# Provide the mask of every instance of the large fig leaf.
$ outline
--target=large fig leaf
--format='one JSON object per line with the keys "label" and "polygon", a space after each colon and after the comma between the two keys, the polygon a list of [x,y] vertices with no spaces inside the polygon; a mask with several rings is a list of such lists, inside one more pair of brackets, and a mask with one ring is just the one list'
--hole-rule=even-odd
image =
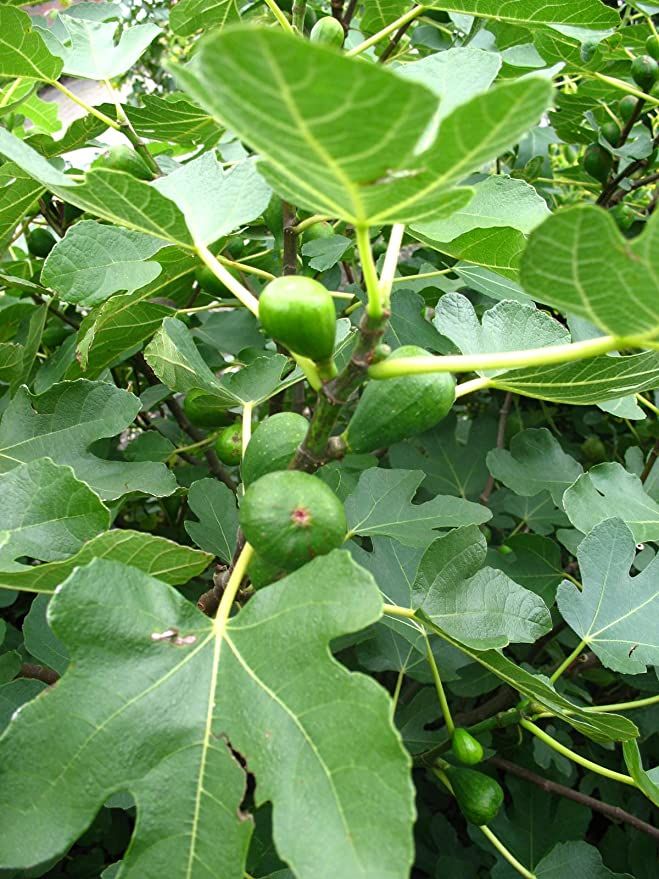
{"label": "large fig leaf", "polygon": [[[365,676],[350,673],[330,657],[328,642],[373,623],[381,616],[382,601],[373,578],[343,551],[335,551],[259,593],[227,624],[206,618],[172,588],[134,568],[98,559],[74,572],[51,601],[50,625],[72,655],[71,666],[57,686],[21,709],[0,741],[0,806],[3,816],[0,865],[22,869],[62,853],[82,834],[110,794],[128,789],[137,803],[136,829],[119,874],[126,879],[209,879],[242,879],[253,820],[244,810],[245,772],[236,755],[240,755],[256,778],[255,803],[273,802],[273,837],[279,853],[300,879],[406,879],[412,859],[413,791],[409,774],[409,759],[391,722],[391,706],[385,691]],[[38,762],[23,760],[25,753],[40,754]]]}
{"label": "large fig leaf", "polygon": [[473,193],[468,187],[455,188],[465,177],[511,145],[535,124],[552,99],[550,84],[540,78],[504,84],[472,98],[445,118],[437,135],[438,98],[421,84],[407,81],[393,73],[272,29],[239,26],[205,38],[188,66],[175,69],[183,88],[216,119],[231,129],[263,158],[263,175],[282,196],[296,204],[356,223],[410,222],[431,217],[444,217],[464,207]]}
{"label": "large fig leaf", "polygon": [[656,584],[659,561],[655,558],[651,564],[635,577],[629,577],[629,570],[634,560],[636,544],[630,528],[619,518],[611,518],[599,523],[580,543],[577,554],[584,588],[580,592],[574,584],[566,580],[561,583],[557,595],[559,610],[570,626],[597,655],[604,665],[621,673],[636,674],[646,671],[646,666],[659,664],[659,633],[657,627],[657,612],[659,608],[659,589]]}

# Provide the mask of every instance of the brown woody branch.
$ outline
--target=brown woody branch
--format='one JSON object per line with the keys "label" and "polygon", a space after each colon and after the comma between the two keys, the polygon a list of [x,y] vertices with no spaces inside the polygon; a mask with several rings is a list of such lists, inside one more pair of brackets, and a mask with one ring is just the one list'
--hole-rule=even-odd
{"label": "brown woody branch", "polygon": [[282,204],[283,226],[283,275],[297,274],[297,236],[294,229],[296,222],[295,210],[289,203],[284,201]]}
{"label": "brown woody branch", "polygon": [[343,21],[344,28],[347,32],[348,30],[357,7],[357,0],[350,0],[344,16]]}
{"label": "brown woody branch", "polygon": [[507,773],[512,774],[537,786],[546,792],[569,799],[606,816],[612,821],[627,824],[659,841],[659,829],[654,827],[619,807],[610,805],[592,797],[545,778],[517,764],[497,756],[491,758],[488,762]]}
{"label": "brown woody branch", "polygon": [[39,680],[50,686],[56,683],[60,677],[59,673],[48,667],[32,663],[23,663],[20,668],[19,677]]}
{"label": "brown woody branch", "polygon": [[659,456],[659,438],[655,442],[654,446],[649,455],[640,478],[641,482],[644,483],[648,478],[653,468],[655,462]]}
{"label": "brown woody branch", "polygon": [[634,126],[640,117],[645,104],[645,100],[642,98],[638,99],[635,107],[629,119],[622,130],[620,138],[617,145],[619,147],[625,144]]}
{"label": "brown woody branch", "polygon": [[[648,167],[648,159],[640,159],[631,163],[622,171],[613,178],[605,187],[597,200],[597,204],[603,207],[607,206],[610,200],[618,188],[621,182],[630,177],[638,171]],[[659,134],[654,138],[653,145],[653,149],[659,146]],[[623,190],[623,197],[625,193]]]}
{"label": "brown woody branch", "polygon": [[406,22],[397,30],[385,49],[382,53],[379,59],[379,63],[384,64],[392,55],[406,32],[412,24],[412,19],[411,21]]}
{"label": "brown woody branch", "polygon": [[621,202],[628,193],[652,184],[659,180],[659,172],[634,181],[630,185],[629,190],[618,189],[611,198],[609,202],[611,206],[615,205]]}
{"label": "brown woody branch", "polygon": [[208,616],[214,616],[218,609],[224,591],[238,559],[245,545],[246,541],[245,536],[239,527],[237,534],[236,545],[230,565],[218,565],[213,576],[213,587],[209,590],[201,595],[197,603],[197,607]]}
{"label": "brown woody branch", "polygon": [[[198,443],[205,438],[203,432],[197,429],[188,419],[178,401],[170,396],[164,403],[182,430]],[[236,488],[234,481],[222,465],[213,449],[207,449],[203,452],[212,474],[234,492]],[[139,353],[132,358],[133,362],[145,377],[150,385],[160,384],[159,380],[145,359],[142,353]]]}
{"label": "brown woody branch", "polygon": [[344,0],[331,0],[331,12],[333,17],[343,24],[342,19],[343,14]]}
{"label": "brown woody branch", "polygon": [[[507,392],[499,413],[499,418],[496,442],[496,448],[500,450],[504,446],[507,423],[512,406],[512,392]],[[482,504],[487,505],[494,486],[494,477],[490,474],[480,498]]]}
{"label": "brown woody branch", "polygon": [[476,707],[466,711],[459,713],[454,716],[454,721],[457,726],[466,727],[470,727],[499,713],[514,705],[518,698],[518,696],[514,690],[507,686],[500,686],[495,692],[487,701]]}

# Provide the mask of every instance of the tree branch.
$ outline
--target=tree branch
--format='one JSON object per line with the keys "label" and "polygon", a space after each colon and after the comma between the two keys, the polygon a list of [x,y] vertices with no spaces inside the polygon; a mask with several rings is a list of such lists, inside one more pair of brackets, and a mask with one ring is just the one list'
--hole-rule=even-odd
{"label": "tree branch", "polygon": [[[615,176],[607,186],[603,190],[596,203],[601,206],[606,207],[621,182],[635,173],[648,165],[648,159],[639,159],[629,164],[625,169]],[[659,134],[654,138],[653,147],[659,146]]]}
{"label": "tree branch", "polygon": [[347,32],[349,28],[357,6],[357,0],[350,0],[343,19],[344,30]]}
{"label": "tree branch", "polygon": [[653,468],[655,462],[659,456],[659,439],[657,439],[654,446],[649,455],[640,478],[641,482],[644,483],[648,478]]}
{"label": "tree branch", "polygon": [[645,102],[643,98],[639,98],[633,111],[629,119],[622,130],[620,138],[617,146],[620,147],[626,142],[632,129],[641,115]]}
{"label": "tree branch", "polygon": [[373,361],[374,351],[384,333],[389,314],[386,310],[381,317],[371,318],[366,312],[361,319],[359,330],[359,337],[350,361],[342,373],[333,380],[325,384],[319,392],[314,412],[307,435],[289,465],[289,469],[303,470],[312,473],[327,459],[326,451],[329,438],[341,410],[364,380],[368,369]]}
{"label": "tree branch", "polygon": [[333,17],[343,24],[342,18],[343,14],[344,0],[331,0],[331,12]]}
{"label": "tree branch", "polygon": [[297,274],[297,235],[295,230],[296,222],[295,209],[288,202],[282,201],[283,227],[283,275]]}
{"label": "tree branch", "polygon": [[494,715],[498,714],[514,705],[518,698],[518,694],[511,688],[504,685],[497,689],[493,696],[479,706],[469,710],[456,714],[454,719],[457,725],[464,727],[469,727],[489,718]]}
{"label": "tree branch", "polygon": [[610,206],[615,205],[622,201],[625,196],[630,192],[652,184],[659,180],[659,172],[658,172],[646,177],[633,181],[630,185],[629,190],[619,189],[613,194],[609,201]]}
{"label": "tree branch", "polygon": [[19,677],[39,680],[50,686],[55,684],[59,680],[60,676],[58,672],[48,667],[31,663],[23,663],[20,668]]}
{"label": "tree branch", "polygon": [[293,27],[297,29],[302,35],[304,32],[304,26],[306,10],[306,4],[307,0],[293,0],[292,9],[292,21]]}
{"label": "tree branch", "polygon": [[[507,392],[502,405],[500,409],[496,443],[496,449],[502,449],[505,442],[505,437],[508,418],[511,410],[513,396],[512,392]],[[489,503],[490,496],[494,487],[494,477],[490,474],[488,477],[485,487],[480,497],[480,502],[485,505]]]}
{"label": "tree branch", "polygon": [[78,330],[80,326],[79,322],[58,309],[57,307],[52,304],[52,301],[47,302],[39,293],[32,294],[32,298],[38,305],[46,305],[49,312],[74,329]]}
{"label": "tree branch", "polygon": [[[163,401],[181,429],[196,441],[204,440],[204,434],[191,423],[177,400],[171,397]],[[215,477],[224,483],[231,491],[235,491],[236,487],[235,482],[223,466],[213,449],[205,449],[204,454],[209,468]],[[147,380],[150,385],[161,383],[145,359],[142,353],[137,353],[132,359]]]}
{"label": "tree branch", "polygon": [[397,47],[402,38],[411,25],[413,21],[407,21],[399,28],[391,39],[389,43],[382,53],[379,58],[379,63],[384,64],[391,56]]}
{"label": "tree branch", "polygon": [[619,807],[610,805],[587,795],[545,778],[517,764],[497,756],[490,758],[489,763],[505,772],[515,775],[539,787],[545,791],[571,800],[607,816],[610,820],[627,824],[659,841],[659,830]]}

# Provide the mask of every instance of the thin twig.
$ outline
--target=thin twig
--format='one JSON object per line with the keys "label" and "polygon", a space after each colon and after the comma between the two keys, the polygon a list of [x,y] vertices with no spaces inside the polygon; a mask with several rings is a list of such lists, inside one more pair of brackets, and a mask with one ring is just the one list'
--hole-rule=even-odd
{"label": "thin twig", "polygon": [[411,25],[413,21],[407,21],[398,29],[391,39],[388,45],[379,57],[379,63],[384,64],[391,56],[397,47],[404,35]]}
{"label": "thin twig", "polygon": [[512,688],[506,686],[502,686],[485,702],[475,708],[456,714],[453,721],[460,727],[469,727],[502,712],[513,705],[517,701],[518,696]]}
{"label": "thin twig", "polygon": [[[640,159],[631,163],[622,171],[613,178],[609,184],[605,187],[597,200],[597,204],[601,206],[607,206],[611,197],[613,196],[621,182],[634,174],[648,165],[648,159]],[[659,147],[659,135],[653,140],[653,148]]]}
{"label": "thin twig", "polygon": [[[513,396],[512,392],[507,392],[499,412],[499,418],[496,442],[496,449],[502,449],[504,445],[508,418],[511,410]],[[489,504],[489,499],[494,487],[494,477],[490,474],[488,478],[484,489],[480,496],[480,502],[485,505]]]}
{"label": "thin twig", "polygon": [[412,21],[423,13],[424,7],[420,5],[415,5],[412,9],[408,11],[394,21],[388,24],[380,30],[346,52],[346,56],[353,57],[359,55],[376,45],[391,34],[395,32],[408,21]]}
{"label": "thin twig", "polygon": [[654,446],[649,455],[640,478],[641,482],[644,483],[648,478],[653,468],[655,462],[659,456],[659,439],[657,439]]}
{"label": "thin twig", "polygon": [[282,266],[284,275],[296,274],[297,270],[297,235],[295,230],[296,224],[295,210],[289,203],[284,201],[282,204],[283,228],[283,249]]}
{"label": "thin twig", "polygon": [[[204,434],[191,423],[177,400],[171,397],[163,401],[181,429],[196,441],[204,440]],[[234,492],[236,487],[235,482],[222,465],[213,449],[208,449],[203,452],[212,474]],[[151,385],[160,384],[159,380],[141,353],[137,353],[132,359],[133,362]]]}
{"label": "thin twig", "polygon": [[117,120],[119,124],[120,129],[130,142],[148,169],[151,174],[153,179],[160,177],[162,173],[155,159],[149,151],[146,144],[137,133],[134,128],[121,103],[119,96],[110,81],[106,79],[104,84],[111,97],[116,109]]}
{"label": "thin twig", "polygon": [[[196,428],[191,424],[177,400],[172,398],[165,400],[165,404],[180,427],[194,439],[199,440],[203,439],[203,433]],[[222,465],[213,448],[204,450],[204,456],[210,469],[214,476],[225,484],[230,490],[235,491],[236,486],[234,481]]]}
{"label": "thin twig", "polygon": [[497,756],[491,758],[488,762],[505,772],[515,775],[539,787],[545,791],[571,800],[607,816],[610,820],[628,824],[638,830],[654,838],[659,840],[659,830],[619,807],[608,804],[558,783],[545,778],[517,764]]}
{"label": "thin twig", "polygon": [[634,181],[630,184],[630,190],[635,190],[651,184],[659,180],[659,171],[644,178],[639,179]]}
{"label": "thin twig", "polygon": [[343,21],[344,28],[347,33],[349,28],[357,6],[357,0],[350,0],[344,16]]}
{"label": "thin twig", "polygon": [[645,102],[642,98],[638,99],[635,107],[629,119],[622,130],[617,146],[618,148],[624,145],[628,138],[630,133],[642,112]]}
{"label": "thin twig", "polygon": [[47,302],[40,294],[34,293],[31,298],[39,305],[46,305],[49,312],[77,331],[81,324],[76,320],[65,313],[56,308],[51,302]]}
{"label": "thin twig", "polygon": [[[631,182],[628,190],[623,189],[619,189],[613,194],[609,200],[609,206],[614,206],[620,203],[629,192],[635,191],[646,186],[653,184],[659,180],[659,172]],[[656,200],[656,192],[654,197]]]}

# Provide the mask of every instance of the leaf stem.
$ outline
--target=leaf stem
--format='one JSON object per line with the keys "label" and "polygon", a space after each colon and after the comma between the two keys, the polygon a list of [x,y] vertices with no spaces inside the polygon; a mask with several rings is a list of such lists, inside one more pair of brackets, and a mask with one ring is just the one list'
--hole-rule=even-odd
{"label": "leaf stem", "polygon": [[656,695],[633,701],[592,706],[584,709],[585,711],[600,712],[613,712],[634,710],[650,706],[659,703],[659,695]]}
{"label": "leaf stem", "polygon": [[331,218],[327,215],[321,214],[315,214],[301,221],[297,224],[291,227],[291,231],[296,235],[300,235],[304,231],[317,223],[328,221]]}
{"label": "leaf stem", "polygon": [[507,862],[525,879],[536,879],[536,875],[524,867],[521,863],[489,828],[483,824],[479,828],[484,835]]}
{"label": "leaf stem", "polygon": [[572,664],[578,657],[586,645],[587,641],[581,640],[577,646],[561,663],[550,677],[551,682],[555,683],[561,676]]}
{"label": "leaf stem", "polygon": [[640,403],[647,408],[656,415],[659,416],[659,408],[653,403],[644,396],[638,393],[635,396],[639,403]]}
{"label": "leaf stem", "polygon": [[392,695],[391,716],[393,720],[395,714],[404,678],[405,677],[403,668],[401,668],[398,674],[394,691]]}
{"label": "leaf stem", "polygon": [[367,312],[370,318],[377,320],[381,319],[383,314],[383,307],[380,286],[371,246],[368,226],[358,225],[355,229],[356,237],[364,281],[368,297]]}
{"label": "leaf stem", "polygon": [[402,27],[421,15],[424,11],[425,7],[421,5],[416,5],[406,13],[361,43],[354,47],[345,54],[348,56],[355,56],[360,54],[367,50]]}
{"label": "leaf stem", "polygon": [[195,248],[198,255],[209,269],[216,275],[244,306],[248,308],[254,315],[258,317],[258,299],[225,268],[211,252],[206,246],[197,242]]}
{"label": "leaf stem", "polygon": [[455,390],[455,397],[457,399],[470,393],[485,389],[491,386],[491,380],[486,378],[478,378],[458,384]]}
{"label": "leaf stem", "polygon": [[215,257],[222,265],[228,268],[233,268],[238,271],[260,277],[268,281],[273,280],[276,276],[266,270],[244,264],[244,263],[232,260],[221,255]]}
{"label": "leaf stem", "polygon": [[383,613],[389,615],[412,619],[416,620],[415,611],[411,609],[402,607],[397,605],[388,604],[384,603],[383,606]]}
{"label": "leaf stem", "polygon": [[183,453],[187,453],[207,446],[212,444],[216,437],[216,431],[214,433],[194,443],[184,446],[176,448],[171,452],[167,459],[167,464]]}
{"label": "leaf stem", "polygon": [[[659,703],[659,694],[641,699],[626,702],[587,706],[584,707],[580,710],[593,713],[614,713],[641,709]],[[534,720],[545,719],[556,716],[550,712],[543,712],[534,716]],[[565,709],[564,714],[572,714],[575,712],[570,709]]]}
{"label": "leaf stem", "polygon": [[452,737],[455,729],[455,725],[452,717],[439,671],[431,646],[430,641],[424,630],[424,638],[426,646],[426,655],[433,679],[444,721],[449,735]]}
{"label": "leaf stem", "polygon": [[245,262],[254,260],[270,254],[271,250],[268,248],[255,252],[242,258],[241,265]]}
{"label": "leaf stem", "polygon": [[612,770],[586,758],[566,747],[528,719],[522,717],[519,722],[521,726],[558,753],[587,769],[612,780],[631,786],[636,787],[636,783],[632,777]]}
{"label": "leaf stem", "polygon": [[450,268],[408,275],[403,275],[395,277],[392,282],[394,285],[408,281],[428,279],[446,275],[454,272],[454,268],[450,266]]}
{"label": "leaf stem", "polygon": [[122,126],[117,122],[84,101],[60,82],[58,81],[51,81],[50,84],[73,102],[90,114],[96,117],[110,128],[120,131]]}
{"label": "leaf stem", "polygon": [[595,71],[595,72],[588,72],[587,76],[595,77],[597,79],[608,84],[621,91],[623,91],[638,98],[649,102],[656,106],[659,105],[659,99],[656,98],[622,80]]}
{"label": "leaf stem", "polygon": [[551,178],[538,177],[534,179],[533,183],[552,184],[587,188],[594,190],[598,190],[599,188],[598,184],[591,183],[587,181],[572,180],[568,178],[561,178],[557,177]]}
{"label": "leaf stem", "polygon": [[298,355],[293,352],[288,352],[303,372],[309,384],[314,391],[318,392],[322,387],[323,382],[318,372],[317,366],[311,359]]}
{"label": "leaf stem", "polygon": [[235,598],[254,552],[253,547],[246,541],[236,561],[222,596],[214,622],[214,630],[217,638],[222,638],[224,633]]}
{"label": "leaf stem", "polygon": [[278,22],[284,30],[292,35],[295,35],[295,30],[283,12],[274,0],[265,0],[266,4],[269,8]]}
{"label": "leaf stem", "polygon": [[376,364],[369,369],[369,378],[382,379],[404,375],[440,372],[469,372],[490,369],[510,369],[534,366],[552,365],[577,361],[608,353],[620,348],[639,347],[645,344],[643,338],[626,338],[610,336],[603,336],[581,342],[508,352],[447,356],[433,356],[402,358],[398,360],[389,360]]}
{"label": "leaf stem", "polygon": [[252,418],[254,403],[250,401],[245,403],[243,407],[242,418],[242,455],[244,456],[247,446],[251,438]]}
{"label": "leaf stem", "polygon": [[380,297],[385,309],[389,310],[391,292],[394,278],[396,272],[400,251],[405,228],[405,224],[394,224],[392,228],[383,264],[379,282]]}

